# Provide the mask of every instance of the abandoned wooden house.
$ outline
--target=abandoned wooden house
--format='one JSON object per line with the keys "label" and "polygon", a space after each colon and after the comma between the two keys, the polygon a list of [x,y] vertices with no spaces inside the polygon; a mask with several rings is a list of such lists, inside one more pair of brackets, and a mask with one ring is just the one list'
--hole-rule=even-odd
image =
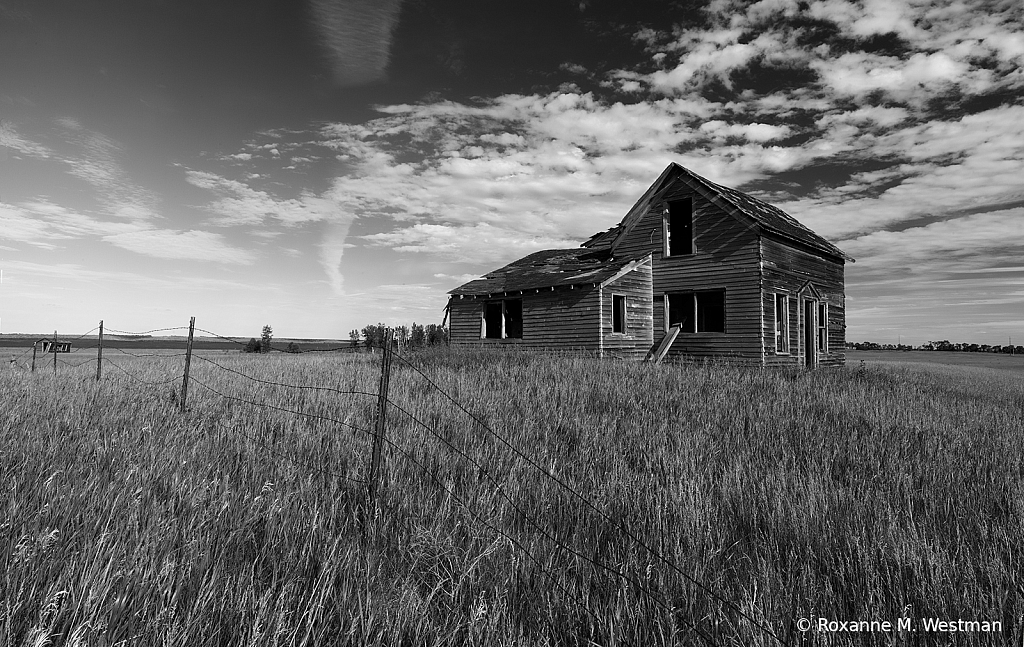
{"label": "abandoned wooden house", "polygon": [[451,290],[448,306],[451,343],[457,345],[493,344],[588,350],[601,356],[639,359],[728,357],[762,364],[841,365],[845,359],[845,317],[844,264],[853,259],[778,208],[736,190],[720,186],[672,162],[615,227],[592,237],[579,248],[540,251]]}

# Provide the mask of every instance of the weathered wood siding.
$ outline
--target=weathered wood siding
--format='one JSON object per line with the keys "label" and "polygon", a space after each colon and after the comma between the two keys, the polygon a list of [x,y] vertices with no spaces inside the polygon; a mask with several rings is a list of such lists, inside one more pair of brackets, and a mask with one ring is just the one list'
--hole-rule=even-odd
{"label": "weathered wood siding", "polygon": [[[603,315],[602,322],[602,356],[639,360],[644,359],[653,344],[654,334],[652,292],[653,283],[652,266],[649,262],[640,265],[628,273],[605,286],[602,296]],[[614,315],[614,295],[621,295],[625,297],[626,320],[625,333],[613,333]]]}
{"label": "weathered wood siding", "polygon": [[[687,356],[698,357],[729,356],[761,361],[763,357],[760,294],[759,287],[760,262],[758,236],[749,226],[706,198],[681,178],[667,187],[645,216],[627,233],[616,248],[617,254],[636,254],[653,251],[653,312],[654,342],[659,342],[666,332],[663,294],[724,289],[726,316],[725,333],[681,333],[669,351],[669,357]],[[692,255],[669,257],[664,256],[663,214],[659,208],[661,201],[684,199],[688,197],[693,200],[693,221],[696,250]]]}
{"label": "weathered wood siding", "polygon": [[523,337],[519,339],[481,339],[481,320],[484,304],[489,299],[481,297],[460,299],[455,296],[450,302],[450,339],[452,345],[461,346],[496,345],[514,345],[538,349],[588,350],[596,353],[599,349],[599,290],[595,285],[585,287],[546,289],[494,298],[521,298],[523,305]]}
{"label": "weathered wood siding", "polygon": [[[763,235],[760,243],[763,266],[762,270],[764,326],[763,332],[766,351],[766,363],[773,365],[787,364],[803,366],[805,357],[803,300],[799,291],[809,280],[819,294],[822,302],[828,303],[828,353],[818,353],[818,366],[836,366],[845,364],[845,309],[844,264],[838,260],[832,261],[789,244]],[[779,292],[790,295],[789,330],[790,354],[775,353],[774,297]]]}

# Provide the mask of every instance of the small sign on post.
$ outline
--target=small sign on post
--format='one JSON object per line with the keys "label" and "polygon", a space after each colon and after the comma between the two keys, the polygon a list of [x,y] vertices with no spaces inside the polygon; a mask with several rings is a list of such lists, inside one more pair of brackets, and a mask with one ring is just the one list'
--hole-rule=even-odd
{"label": "small sign on post", "polygon": [[72,345],[71,342],[55,342],[51,340],[41,340],[43,354],[44,353],[70,353],[72,349]]}

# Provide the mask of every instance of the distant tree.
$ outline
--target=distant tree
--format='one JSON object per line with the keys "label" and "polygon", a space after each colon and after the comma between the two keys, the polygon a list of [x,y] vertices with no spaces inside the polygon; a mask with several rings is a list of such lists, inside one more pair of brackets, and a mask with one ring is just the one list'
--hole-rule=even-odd
{"label": "distant tree", "polygon": [[293,341],[288,344],[287,348],[287,352],[296,354],[301,353],[301,347],[295,342]]}
{"label": "distant tree", "polygon": [[353,348],[357,348],[359,344],[361,337],[359,330],[354,329],[349,332],[350,343]]}
{"label": "distant tree", "polygon": [[394,339],[399,348],[405,347],[409,342],[410,332],[407,326],[402,325],[394,328]]}
{"label": "distant tree", "polygon": [[269,324],[262,327],[260,351],[266,353],[271,351],[271,342],[273,335],[272,327]]}
{"label": "distant tree", "polygon": [[383,348],[384,333],[387,327],[382,323],[377,323],[379,324],[365,326],[362,330],[362,334],[367,348]]}
{"label": "distant tree", "polygon": [[865,342],[859,342],[855,343],[854,347],[858,350],[881,350],[882,346],[880,344],[873,342],[867,341]]}
{"label": "distant tree", "polygon": [[244,352],[249,353],[255,353],[260,352],[260,344],[255,338],[251,338],[244,348]]}
{"label": "distant tree", "polygon": [[425,328],[426,343],[431,346],[440,345],[447,345],[449,340],[448,331],[445,327],[435,324],[430,324]]}
{"label": "distant tree", "polygon": [[409,346],[412,348],[421,348],[426,345],[426,333],[423,325],[413,322],[410,333]]}

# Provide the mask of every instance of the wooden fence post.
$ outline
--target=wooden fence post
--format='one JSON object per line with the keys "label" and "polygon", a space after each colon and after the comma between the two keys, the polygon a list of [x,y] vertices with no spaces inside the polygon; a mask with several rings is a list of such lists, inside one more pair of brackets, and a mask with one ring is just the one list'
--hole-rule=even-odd
{"label": "wooden fence post", "polygon": [[383,441],[386,430],[386,419],[392,350],[391,346],[393,331],[389,328],[384,333],[380,383],[378,395],[377,414],[368,486],[368,500],[371,505],[375,500],[377,487],[380,476],[380,467]]}
{"label": "wooden fence post", "polygon": [[186,350],[186,355],[183,379],[181,399],[181,412],[185,414],[186,408],[186,404],[189,374],[193,340],[195,317],[191,317],[190,322],[188,338]]}
{"label": "wooden fence post", "polygon": [[32,361],[31,368],[31,372],[35,371],[36,360],[36,356],[38,345],[38,340],[33,342],[33,348]]}
{"label": "wooden fence post", "polygon": [[55,329],[54,336],[53,345],[51,349],[53,353],[53,365],[54,377],[57,373],[57,352],[56,354],[57,346],[57,332]]}
{"label": "wooden fence post", "polygon": [[97,361],[96,381],[100,381],[101,377],[102,356],[103,346],[103,323],[102,319],[99,323],[98,350]]}

